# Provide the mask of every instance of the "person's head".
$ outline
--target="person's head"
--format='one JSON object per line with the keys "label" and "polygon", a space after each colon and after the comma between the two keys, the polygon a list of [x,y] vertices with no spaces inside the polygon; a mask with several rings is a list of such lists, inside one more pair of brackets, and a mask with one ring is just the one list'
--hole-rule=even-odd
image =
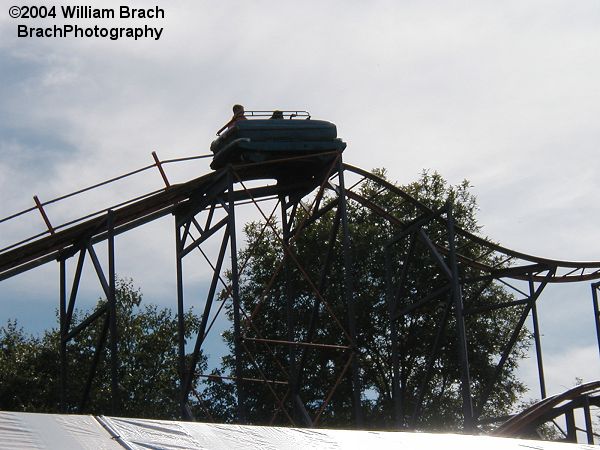
{"label": "person's head", "polygon": [[234,115],[243,115],[245,111],[243,106],[239,104],[235,104],[233,107],[233,111]]}
{"label": "person's head", "polygon": [[274,119],[283,119],[283,112],[279,110],[274,110],[271,118]]}

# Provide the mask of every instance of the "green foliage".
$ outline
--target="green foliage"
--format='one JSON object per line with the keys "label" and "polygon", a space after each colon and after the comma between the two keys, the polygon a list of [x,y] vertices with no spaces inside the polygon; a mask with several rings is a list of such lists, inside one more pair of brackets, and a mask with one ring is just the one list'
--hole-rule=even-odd
{"label": "green foliage", "polygon": [[9,320],[6,326],[0,328],[0,409],[33,412],[54,412],[57,408],[57,381],[58,377],[56,349],[49,345],[48,337],[38,338],[25,335],[23,330],[19,328],[17,322]]}
{"label": "green foliage", "polygon": [[[118,280],[116,288],[119,377],[120,414],[128,417],[179,418],[179,386],[177,344],[177,320],[170,309],[149,305],[141,306],[142,294],[133,285],[132,280]],[[57,329],[47,330],[41,338],[25,335],[15,321],[9,321],[0,331],[0,409],[33,412],[58,412],[60,404],[60,366],[59,333]],[[66,402],[69,412],[79,412],[82,396],[105,320],[102,316],[67,345],[68,369],[68,384]],[[107,341],[97,368],[89,399],[84,411],[99,414],[111,414],[110,354]],[[189,311],[185,314],[186,338],[199,329],[199,319]],[[72,323],[78,324],[87,314],[75,311]],[[100,300],[94,311],[104,306],[107,300]],[[201,359],[201,368],[206,362]]]}
{"label": "green foliage", "polygon": [[[260,222],[248,223],[244,229],[248,246],[240,252],[239,261],[249,261],[240,279],[240,295],[244,313],[254,319],[243,321],[243,335],[282,340],[307,341],[313,307],[318,296],[310,284],[318,286],[326,304],[321,302],[313,342],[346,346],[347,310],[344,302],[341,233],[337,233],[331,269],[322,277],[331,231],[336,222],[334,209],[302,232],[291,244],[296,260],[301,263],[302,269],[289,257],[283,265],[282,229],[274,223],[266,227]],[[398,286],[403,259],[411,247],[407,238],[388,247],[387,243],[402,229],[395,223],[358,203],[348,202],[348,213],[353,265],[351,274],[356,314],[356,338],[363,391],[362,406],[369,427],[393,427],[392,369],[389,307],[386,295],[387,276],[398,292],[399,307],[409,305],[449,283],[423,244],[415,244],[405,284]],[[420,428],[449,430],[461,428],[461,405],[456,328],[453,309],[448,309],[448,320],[429,380],[425,378],[427,359],[436,336],[437,325],[446,311],[447,293],[417,311],[396,321],[400,337],[401,393],[403,421]],[[351,378],[347,369],[326,407],[324,402],[348,363],[348,353],[332,349],[318,350],[278,345],[266,346],[248,339],[244,343],[250,352],[243,351],[243,377],[281,381],[289,379],[291,360],[305,358],[305,370],[299,375],[300,397],[312,418],[320,413],[319,423],[324,426],[348,426],[352,423]],[[512,308],[468,316],[467,327],[473,393],[476,399],[490,380],[502,350],[517,322],[520,310]],[[451,187],[439,174],[425,171],[419,180],[400,188],[434,210],[451,201],[457,225],[470,232],[480,232],[476,217],[477,204],[467,181]],[[290,423],[290,418],[280,411],[274,394],[292,411],[288,385],[245,383],[248,415],[254,423]],[[492,416],[506,414],[525,388],[516,377],[515,370],[528,345],[528,333],[523,331],[481,416]],[[422,214],[400,196],[369,180],[361,185],[360,193],[405,225]],[[481,304],[492,305],[513,299],[500,285],[479,282],[462,286],[465,308]],[[489,264],[500,263],[489,256],[482,255],[482,247],[457,236],[457,245],[463,254]],[[434,221],[425,227],[433,242],[443,242],[447,235],[445,225]],[[292,335],[286,331],[290,315],[286,302],[287,291],[293,300]],[[234,375],[234,359],[230,356],[224,359],[222,372]],[[415,421],[412,416],[419,399],[419,390],[423,384],[426,391]],[[235,403],[231,400],[219,406],[228,408],[228,417],[233,417]],[[391,273],[386,273],[386,246],[391,259]],[[296,224],[301,223],[307,215],[300,209]],[[232,333],[226,333],[225,338],[233,349]],[[471,268],[463,268],[462,277],[469,277]],[[385,178],[385,171],[379,170],[375,174]]]}

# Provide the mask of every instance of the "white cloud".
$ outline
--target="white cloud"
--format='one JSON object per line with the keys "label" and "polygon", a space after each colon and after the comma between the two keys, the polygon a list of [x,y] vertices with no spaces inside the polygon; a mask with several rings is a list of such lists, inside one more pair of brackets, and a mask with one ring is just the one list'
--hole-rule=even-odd
{"label": "white cloud", "polygon": [[[163,158],[205,153],[215,132],[228,117],[232,103],[241,102],[250,108],[300,108],[336,123],[341,136],[350,143],[344,158],[364,168],[387,167],[392,178],[406,183],[415,179],[422,168],[437,169],[453,183],[470,178],[479,198],[484,232],[495,240],[524,252],[565,259],[600,259],[595,229],[600,217],[596,200],[600,106],[599,9],[596,1],[471,2],[313,1],[294,4],[263,0],[253,3],[238,1],[216,3],[184,0],[159,3],[167,12],[161,41],[16,39],[15,22],[0,14],[0,89],[3,99],[0,109],[0,166],[3,216],[31,205],[33,193],[47,199],[151,163],[150,151],[154,150]],[[147,292],[172,293],[172,225],[165,220],[127,239],[129,251],[121,265],[123,274],[132,273]],[[152,174],[49,210],[53,221],[101,208],[162,184],[159,176]],[[209,170],[204,161],[177,171],[180,179],[196,177]],[[583,371],[589,369],[580,353],[558,353]],[[43,225],[36,215],[29,224],[17,227],[19,232]],[[574,313],[589,314],[583,303],[573,308]],[[147,250],[162,264],[151,264],[145,256]],[[559,322],[547,334],[562,335]],[[557,368],[559,363],[550,352],[547,360]],[[12,238],[13,231],[2,231],[2,240]],[[158,282],[164,272],[170,280]],[[131,6],[146,4],[131,0]],[[102,5],[119,5],[111,0]]]}
{"label": "white cloud", "polygon": [[[567,390],[575,386],[580,379],[583,383],[597,380],[600,368],[600,364],[598,356],[598,347],[594,345],[579,347],[567,349],[544,356],[544,367],[547,395],[550,396],[558,394]],[[524,380],[530,388],[529,396],[539,399],[539,386],[537,369],[533,354],[527,364],[523,365],[522,375]]]}

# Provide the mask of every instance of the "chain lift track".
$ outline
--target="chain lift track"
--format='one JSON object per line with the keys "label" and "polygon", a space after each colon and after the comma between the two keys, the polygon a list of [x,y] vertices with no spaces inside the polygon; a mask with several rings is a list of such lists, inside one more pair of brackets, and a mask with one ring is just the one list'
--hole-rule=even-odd
{"label": "chain lift track", "polygon": [[[237,418],[240,423],[253,422],[245,403],[247,387],[255,382],[264,385],[274,400],[274,417],[283,417],[293,426],[318,426],[343,380],[350,380],[353,414],[357,427],[364,426],[360,370],[365,361],[357,346],[356,298],[352,274],[354,237],[351,232],[352,211],[362,209],[378,217],[392,235],[383,248],[374,248],[385,260],[387,282],[382,293],[388,305],[392,362],[392,394],[398,427],[418,425],[429,375],[442,344],[441,334],[450,322],[455,328],[465,431],[473,431],[481,422],[483,412],[528,317],[532,318],[541,396],[546,395],[536,303],[547,284],[600,280],[600,262],[574,262],[541,258],[509,249],[457,227],[450,202],[434,211],[389,182],[365,170],[342,162],[341,153],[332,152],[328,161],[310,176],[260,183],[255,180],[270,165],[293,167],[303,157],[226,167],[181,184],[169,184],[164,165],[208,156],[162,161],[153,153],[155,164],[43,204],[34,196],[36,206],[1,220],[0,225],[22,215],[40,212],[48,230],[0,250],[0,281],[56,260],[60,266],[61,391],[64,411],[74,409],[64,402],[69,385],[67,366],[68,342],[97,320],[105,321],[86,387],[75,410],[84,412],[93,384],[98,361],[105,347],[110,351],[113,413],[118,414],[120,402],[118,388],[118,342],[116,329],[115,270],[115,235],[134,231],[142,225],[168,215],[174,215],[176,244],[177,302],[179,322],[179,372],[181,379],[181,416],[193,420],[189,404],[199,359],[216,317],[229,301],[233,322],[235,376],[221,378],[235,383],[237,399]],[[246,311],[240,301],[240,281],[249,259],[240,262],[235,214],[241,205],[253,205],[264,220],[263,230],[275,234],[281,246],[282,259],[253,311]],[[52,225],[44,209],[46,205],[99,186],[155,167],[165,183],[164,188],[56,227]],[[406,411],[399,397],[402,382],[399,343],[402,339],[402,319],[434,305],[442,305],[445,314],[440,315],[438,337],[424,358],[428,371],[419,389],[419,399],[413,411]],[[469,363],[468,317],[503,308],[518,308],[519,317],[502,350],[491,381],[474,396]],[[310,325],[299,333],[291,292],[287,288],[286,323],[282,323],[278,337],[266,336],[255,324],[276,276],[289,277],[292,270],[299,272],[314,303]],[[212,276],[191,358],[186,356],[184,321],[184,260],[190,253],[201,253]],[[318,406],[303,404],[302,380],[306,375],[306,351],[339,351],[336,379]],[[314,277],[299,259],[294,244],[305,231],[324,217],[332,217],[329,238],[324,244],[320,275]],[[72,323],[84,260],[90,259],[108,303],[77,324]],[[436,273],[429,290],[407,304],[404,283],[411,265],[415,263],[415,247],[421,245]],[[259,346],[270,350],[282,376],[277,380],[267,379],[252,351]],[[480,294],[496,282],[515,293],[514,302],[487,304]],[[340,298],[333,300],[326,287],[335,261],[342,267],[343,291]],[[334,322],[344,340],[327,343],[315,341],[322,320]],[[411,222],[403,222],[379,200],[385,196],[395,197],[396,207],[410,211]],[[600,312],[597,298],[600,282],[592,283],[594,310],[600,350]],[[104,241],[108,247],[108,263],[103,265],[95,250]],[[210,240],[219,249],[217,258],[209,258],[202,249]],[[260,203],[265,200],[277,201],[277,206],[268,212]],[[373,187],[371,196],[364,196],[360,188],[369,183]],[[72,283],[67,280],[67,266],[73,260]],[[250,363],[258,376],[247,376],[245,370]],[[227,292],[227,301],[217,299],[220,288]],[[273,225],[277,219],[281,224],[281,232]]]}

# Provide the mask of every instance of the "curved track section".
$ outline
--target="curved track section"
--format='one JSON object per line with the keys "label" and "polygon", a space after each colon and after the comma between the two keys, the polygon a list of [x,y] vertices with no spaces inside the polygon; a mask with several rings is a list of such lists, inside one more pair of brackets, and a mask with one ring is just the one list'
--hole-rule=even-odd
{"label": "curved track section", "polygon": [[[122,203],[112,208],[106,208],[91,218],[87,216],[57,227],[6,247],[0,251],[0,281],[56,259],[61,251],[69,251],[78,241],[91,237],[96,242],[106,239],[107,225],[104,213],[111,209],[115,215],[115,233],[119,234],[131,230],[146,223],[172,213],[175,206],[185,201],[192,202],[199,197],[211,198],[227,190],[227,169],[222,169],[184,183],[168,187]],[[484,249],[480,257],[457,254],[461,262],[495,278],[510,278],[524,280],[546,281],[553,283],[576,282],[600,279],[600,261],[584,262],[557,260],[534,256],[510,249],[457,227],[455,232],[466,240]],[[349,201],[354,201],[375,212],[400,229],[410,228],[413,224],[404,223],[395,217],[393,212],[379,206],[377,197],[390,192],[414,210],[415,222],[421,218],[436,215],[432,209],[393,184],[363,169],[344,163],[345,172],[360,177],[346,192]],[[319,183],[308,179],[305,183],[297,181],[295,187],[266,185],[262,188],[255,188],[253,195],[238,193],[236,201],[246,201],[251,197],[258,198],[270,196],[289,190],[309,191]],[[370,198],[363,197],[359,192],[361,184],[370,182],[378,186],[378,195]],[[495,265],[491,265],[483,260],[500,261]],[[0,220],[0,224],[9,221],[13,216]],[[447,253],[447,249],[439,246],[440,252]],[[435,220],[444,221],[439,215]],[[553,276],[546,277],[552,270]],[[247,166],[238,166],[239,170]]]}
{"label": "curved track section", "polygon": [[[190,395],[197,386],[197,377],[234,383],[237,397],[237,417],[240,422],[252,421],[245,404],[249,384],[261,385],[261,397],[269,397],[274,409],[268,413],[282,424],[314,426],[335,419],[329,408],[332,401],[347,404],[358,427],[364,426],[365,373],[380,360],[379,391],[390,425],[416,427],[444,392],[432,394],[437,386],[461,395],[462,411],[453,418],[471,432],[486,418],[486,405],[502,400],[503,370],[517,363],[526,320],[532,316],[536,349],[540,350],[536,303],[546,285],[600,279],[600,262],[572,262],[537,257],[503,247],[458,226],[461,212],[450,200],[432,208],[380,176],[341,162],[341,152],[299,163],[304,157],[227,167],[183,183],[170,185],[158,159],[153,166],[160,170],[166,187],[53,227],[47,219],[42,204],[0,221],[0,226],[26,213],[41,213],[49,230],[0,249],[0,281],[57,259],[60,265],[60,309],[61,361],[66,365],[67,343],[103,317],[106,331],[98,349],[109,348],[111,356],[117,354],[114,254],[114,237],[167,215],[174,215],[176,238],[177,305],[180,315],[184,310],[183,258],[203,256],[192,267],[207,269],[211,279],[193,352],[188,355],[183,327],[178,332],[182,416],[192,418]],[[198,362],[212,327],[227,301],[232,320],[233,367],[227,377],[216,373],[198,374]],[[83,265],[89,256],[108,302],[77,324],[71,323]],[[249,205],[262,218],[255,248],[238,249],[236,231],[243,220],[237,212]],[[263,278],[244,284],[248,260],[261,256],[261,239],[267,235],[274,255]],[[402,363],[401,344],[427,335],[433,342],[422,342],[411,363]],[[330,378],[331,388],[317,395],[307,382],[313,372]],[[482,326],[500,330],[493,338],[493,355],[484,353],[491,347],[478,345]],[[103,269],[93,245],[108,242],[108,267]],[[79,253],[70,293],[67,289],[67,264]],[[360,327],[369,327],[377,323],[377,336],[364,337]],[[85,405],[94,374],[94,367],[80,405]],[[118,379],[112,379],[113,398],[118,398]],[[322,246],[303,245],[309,239],[318,239]],[[538,361],[542,392],[544,383],[540,355]],[[117,357],[112,360],[112,377],[116,377]],[[270,306],[274,311],[266,320],[262,313]],[[62,389],[65,393],[68,385],[65,368]],[[261,202],[273,202],[273,208],[263,208]],[[360,235],[366,224],[372,234]],[[205,252],[206,246],[214,251],[212,259]],[[475,370],[469,364],[477,359]]]}
{"label": "curved track section", "polygon": [[[557,260],[539,257],[507,248],[457,227],[456,233],[468,241],[481,246],[484,250],[479,257],[473,258],[459,253],[459,257],[463,263],[497,278],[503,277],[524,280],[533,279],[537,281],[547,280],[547,276],[543,275],[549,271],[555,271],[554,275],[547,281],[552,282],[576,282],[592,280],[600,278],[600,261],[587,262]],[[361,177],[358,185],[368,180],[379,186],[382,194],[387,191],[395,194],[414,209],[416,217],[432,216],[436,213],[432,209],[391,183],[361,168],[345,164],[346,170]],[[400,227],[409,227],[411,224],[405,224],[395,219],[393,211],[387,211],[383,209],[377,209],[377,198],[366,199],[354,194],[350,191],[349,197],[372,209]],[[482,260],[490,258],[502,262],[497,265],[490,265]],[[443,220],[441,217],[435,220]]]}
{"label": "curved track section", "polygon": [[[594,435],[592,427],[592,414],[590,410],[591,406],[600,407],[600,381],[593,381],[570,389],[562,393],[547,398],[530,406],[520,413],[512,417],[494,430],[494,435],[508,437],[539,437],[538,430],[541,426],[555,424],[566,441],[577,442],[577,431],[585,432],[589,444],[594,444]],[[585,429],[578,429],[575,424],[575,412],[578,408],[584,411]],[[556,425],[556,419],[565,415],[566,431]]]}

